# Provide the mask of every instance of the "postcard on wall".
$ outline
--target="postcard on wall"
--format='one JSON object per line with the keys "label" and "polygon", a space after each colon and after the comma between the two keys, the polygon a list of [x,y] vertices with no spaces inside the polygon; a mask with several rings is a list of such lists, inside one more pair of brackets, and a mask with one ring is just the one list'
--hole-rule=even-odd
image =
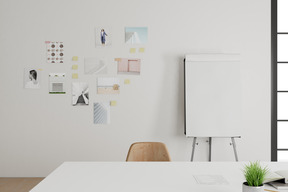
{"label": "postcard on wall", "polygon": [[25,68],[24,71],[24,88],[29,89],[39,89],[40,87],[40,81],[41,77],[40,70],[35,68]]}
{"label": "postcard on wall", "polygon": [[46,41],[46,46],[47,62],[50,63],[63,63],[64,61],[64,46],[63,42],[58,42]]}
{"label": "postcard on wall", "polygon": [[118,74],[122,74],[135,75],[140,75],[141,60],[139,59],[134,59],[122,58],[118,58],[114,60],[116,61],[118,66],[117,65],[117,70]]}
{"label": "postcard on wall", "polygon": [[66,85],[65,81],[66,75],[65,73],[50,73],[49,76],[49,93],[52,94],[65,94],[66,92]]}
{"label": "postcard on wall", "polygon": [[95,27],[95,43],[96,47],[103,46],[101,47],[110,46],[112,45],[112,35],[110,27]]}
{"label": "postcard on wall", "polygon": [[84,82],[76,82],[72,83],[72,104],[73,106],[80,105],[88,105],[89,103],[89,90],[88,83]]}
{"label": "postcard on wall", "polygon": [[148,28],[146,27],[126,27],[125,30],[125,43],[128,44],[143,44],[147,43],[148,37]]}
{"label": "postcard on wall", "polygon": [[104,58],[85,58],[84,61],[84,73],[87,74],[107,74],[107,64]]}
{"label": "postcard on wall", "polygon": [[120,92],[120,82],[119,78],[107,77],[100,77],[98,78],[98,82],[97,93],[100,94],[119,94]]}
{"label": "postcard on wall", "polygon": [[108,102],[97,102],[99,103],[94,103],[94,114],[93,116],[94,124],[110,124],[110,103]]}

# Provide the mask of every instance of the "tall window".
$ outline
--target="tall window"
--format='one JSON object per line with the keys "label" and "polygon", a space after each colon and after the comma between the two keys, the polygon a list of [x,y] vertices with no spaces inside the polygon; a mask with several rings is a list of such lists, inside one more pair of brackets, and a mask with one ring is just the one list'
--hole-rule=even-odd
{"label": "tall window", "polygon": [[272,107],[271,146],[271,160],[276,161],[288,161],[288,10],[288,0],[271,0],[271,43],[272,47],[271,48],[272,52],[271,56],[272,60],[272,68]]}

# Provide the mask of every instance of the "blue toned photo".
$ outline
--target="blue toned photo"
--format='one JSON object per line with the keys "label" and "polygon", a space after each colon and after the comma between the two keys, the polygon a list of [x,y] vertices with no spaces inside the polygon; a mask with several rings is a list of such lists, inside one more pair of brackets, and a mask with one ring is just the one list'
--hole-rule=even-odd
{"label": "blue toned photo", "polygon": [[125,43],[130,44],[143,44],[147,43],[148,37],[148,28],[146,27],[126,27],[125,30]]}

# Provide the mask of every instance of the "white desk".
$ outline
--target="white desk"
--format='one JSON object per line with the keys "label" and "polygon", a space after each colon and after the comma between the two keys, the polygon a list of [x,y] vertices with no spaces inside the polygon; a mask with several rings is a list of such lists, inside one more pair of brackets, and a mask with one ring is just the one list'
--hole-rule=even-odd
{"label": "white desk", "polygon": [[[132,192],[173,192],[242,192],[242,184],[244,180],[242,172],[244,162],[65,162],[34,188],[30,192],[115,192],[119,191]],[[194,178],[193,175],[222,175],[229,184],[215,185],[208,185],[198,184]],[[268,165],[271,171],[288,169],[288,163],[261,163],[264,165]],[[267,186],[267,188],[275,190],[274,188]]]}

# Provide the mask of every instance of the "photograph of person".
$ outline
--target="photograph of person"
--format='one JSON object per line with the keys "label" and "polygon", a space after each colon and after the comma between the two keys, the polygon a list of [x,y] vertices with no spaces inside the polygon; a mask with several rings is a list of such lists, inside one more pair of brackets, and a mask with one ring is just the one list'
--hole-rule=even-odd
{"label": "photograph of person", "polygon": [[111,38],[112,34],[111,36],[111,31],[108,26],[108,29],[107,27],[103,28],[104,27],[100,28],[97,28],[96,26],[95,31],[95,39],[96,47],[99,46],[105,47],[106,46],[110,46],[112,45]]}
{"label": "photograph of person", "polygon": [[40,88],[40,84],[39,80],[40,78],[40,74],[38,70],[36,69],[26,68],[24,72],[24,87],[28,89],[38,89]]}

